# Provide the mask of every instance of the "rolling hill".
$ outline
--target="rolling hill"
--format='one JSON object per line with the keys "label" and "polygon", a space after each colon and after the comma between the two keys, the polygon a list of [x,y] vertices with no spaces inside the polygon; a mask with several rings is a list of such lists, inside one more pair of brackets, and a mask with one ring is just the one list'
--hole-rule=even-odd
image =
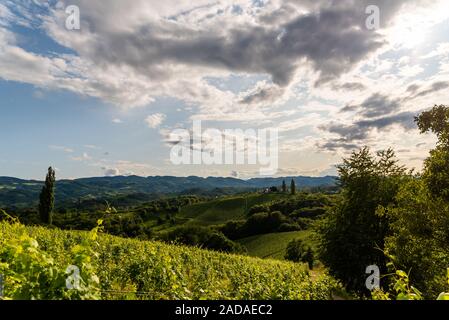
{"label": "rolling hill", "polygon": [[190,224],[201,225],[213,225],[225,223],[231,220],[237,220],[245,217],[248,209],[255,205],[261,204],[275,200],[279,200],[288,196],[289,195],[277,194],[248,194],[250,195],[237,196],[233,196],[223,199],[219,199],[183,207],[179,215],[180,218],[188,219]]}
{"label": "rolling hill", "polygon": [[[294,178],[298,189],[322,187],[333,187],[336,183],[336,178],[331,176],[323,177],[309,177],[257,178],[246,180],[232,178],[210,177],[206,178],[196,177],[181,177],[161,176],[149,177],[128,176],[85,178],[71,180],[58,180],[56,186],[56,201],[57,205],[77,202],[81,200],[97,199],[102,200],[108,200],[118,196],[133,195],[135,203],[142,202],[157,198],[163,195],[186,194],[199,194],[218,195],[242,192],[252,190],[258,190],[272,186],[280,186],[283,180],[289,181]],[[43,182],[34,180],[25,180],[8,177],[0,177],[0,207],[27,207],[36,205]]]}

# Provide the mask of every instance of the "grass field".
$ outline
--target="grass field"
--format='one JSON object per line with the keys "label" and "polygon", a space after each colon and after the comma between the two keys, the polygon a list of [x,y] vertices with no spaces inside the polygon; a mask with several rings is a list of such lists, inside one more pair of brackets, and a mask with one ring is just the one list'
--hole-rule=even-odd
{"label": "grass field", "polygon": [[294,231],[296,232],[276,233],[266,234],[254,236],[238,240],[238,242],[244,246],[248,250],[248,254],[255,257],[264,258],[283,260],[285,255],[287,246],[290,241],[294,239],[302,239],[310,242],[311,231]]}

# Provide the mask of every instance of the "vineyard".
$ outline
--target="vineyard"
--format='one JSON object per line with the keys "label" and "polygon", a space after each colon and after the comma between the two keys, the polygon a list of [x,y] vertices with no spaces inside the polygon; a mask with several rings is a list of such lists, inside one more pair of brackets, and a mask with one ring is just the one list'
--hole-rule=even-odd
{"label": "vineyard", "polygon": [[219,253],[200,249],[132,239],[124,239],[101,233],[101,225],[89,232],[75,231],[64,231],[39,227],[26,227],[14,221],[0,223],[0,272],[4,280],[4,298],[21,299],[185,299],[281,299],[289,300],[304,299],[331,299],[334,291],[339,290],[339,284],[329,276],[323,275],[312,280],[306,267],[300,264]]}

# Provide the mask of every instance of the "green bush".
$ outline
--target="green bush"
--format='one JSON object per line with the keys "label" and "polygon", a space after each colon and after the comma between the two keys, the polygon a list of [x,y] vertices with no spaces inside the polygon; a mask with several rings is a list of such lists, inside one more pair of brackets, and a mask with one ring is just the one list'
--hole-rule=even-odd
{"label": "green bush", "polygon": [[241,253],[245,251],[241,245],[226,238],[224,234],[220,232],[207,227],[195,226],[182,226],[162,235],[160,238],[166,242],[172,242],[191,246],[195,246],[216,251],[235,253]]}
{"label": "green bush", "polygon": [[314,268],[313,267],[314,261],[314,254],[313,249],[309,245],[305,243],[300,239],[296,239],[289,242],[286,251],[285,259],[290,261],[307,263],[310,269]]}

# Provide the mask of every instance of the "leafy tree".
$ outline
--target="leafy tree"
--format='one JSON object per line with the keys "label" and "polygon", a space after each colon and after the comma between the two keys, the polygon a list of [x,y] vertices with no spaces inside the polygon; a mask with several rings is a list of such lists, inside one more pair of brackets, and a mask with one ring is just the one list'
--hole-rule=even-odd
{"label": "leafy tree", "polygon": [[384,240],[389,231],[389,224],[388,217],[379,215],[375,212],[379,206],[387,206],[394,203],[396,195],[405,175],[405,168],[399,165],[394,153],[391,149],[384,151],[378,152],[376,157],[371,154],[369,149],[365,147],[359,151],[355,152],[338,167],[339,173],[339,182],[342,188],[342,199],[330,212],[320,227],[320,258],[329,268],[332,274],[344,282],[350,290],[354,290],[360,292],[364,291],[366,278],[365,271],[367,266],[374,264],[380,267],[382,273],[386,270],[386,259],[382,251],[384,247]]}
{"label": "leafy tree", "polygon": [[392,234],[388,238],[386,244],[387,252],[395,267],[409,272],[411,281],[422,290],[425,297],[430,298],[444,290],[446,283],[444,272],[449,264],[449,249],[447,245],[449,240],[449,107],[441,106],[435,106],[434,108],[421,114],[415,119],[422,133],[432,132],[437,135],[438,141],[436,148],[430,152],[430,156],[425,160],[422,178],[418,176],[414,177],[402,186],[396,198],[397,206],[383,209],[379,212],[390,217]]}
{"label": "leafy tree", "polygon": [[289,242],[286,252],[285,259],[295,262],[302,262],[307,263],[310,269],[313,269],[314,255],[312,248],[300,239],[296,239]]}
{"label": "leafy tree", "polygon": [[378,210],[381,214],[388,215],[391,222],[391,234],[386,240],[386,253],[392,261],[392,267],[407,271],[412,282],[422,290],[424,296],[430,298],[446,289],[445,269],[449,266],[449,249],[447,245],[449,237],[449,203],[443,199],[433,197],[428,188],[425,181],[421,179],[413,178],[402,186],[396,198],[397,206]]}
{"label": "leafy tree", "polygon": [[49,167],[46,177],[45,183],[40,194],[40,199],[38,208],[41,221],[43,223],[51,225],[52,223],[52,217],[54,206],[54,198],[55,176],[55,172],[52,167]]}
{"label": "leafy tree", "polygon": [[[281,225],[290,221],[280,212],[276,211],[267,213],[268,212],[257,213],[252,215],[245,221],[230,221],[223,226],[218,229],[224,234],[224,235],[232,240],[234,240],[256,235],[269,233],[278,232]],[[297,225],[296,230],[300,227]]]}
{"label": "leafy tree", "polygon": [[294,179],[291,180],[291,185],[290,190],[292,195],[295,195],[296,193],[296,187]]}
{"label": "leafy tree", "polygon": [[430,152],[430,157],[426,159],[423,177],[432,195],[436,197],[441,197],[448,201],[449,201],[449,107],[445,106],[436,106],[429,111],[424,112],[415,119],[422,134],[423,133],[431,132],[437,135],[438,140],[437,147]]}
{"label": "leafy tree", "polygon": [[174,242],[192,246],[196,246],[216,251],[236,253],[240,253],[245,251],[241,245],[232,241],[220,232],[207,227],[195,226],[182,226],[162,235],[162,240],[169,242]]}
{"label": "leafy tree", "polygon": [[285,180],[283,180],[282,185],[282,192],[285,193],[287,192],[287,188]]}

